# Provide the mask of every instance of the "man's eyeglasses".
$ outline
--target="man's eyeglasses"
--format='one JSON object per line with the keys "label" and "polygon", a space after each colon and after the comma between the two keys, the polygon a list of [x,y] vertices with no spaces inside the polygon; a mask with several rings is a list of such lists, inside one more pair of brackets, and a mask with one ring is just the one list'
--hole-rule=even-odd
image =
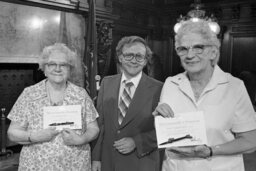
{"label": "man's eyeglasses", "polygon": [[129,53],[123,54],[125,53],[122,54],[124,58],[126,61],[130,61],[134,58],[135,58],[137,62],[144,62],[145,60],[145,55],[143,55],[139,53],[137,54]]}
{"label": "man's eyeglasses", "polygon": [[188,47],[184,46],[180,46],[176,48],[176,50],[177,54],[181,56],[183,55],[187,55],[190,49],[191,49],[193,53],[198,54],[204,53],[203,52],[206,47],[209,47],[213,45],[204,45],[198,44],[196,45],[190,46]]}
{"label": "man's eyeglasses", "polygon": [[62,63],[58,64],[53,62],[50,62],[46,64],[50,70],[56,69],[58,67],[63,70],[65,70],[69,68],[70,66],[70,64],[66,63]]}

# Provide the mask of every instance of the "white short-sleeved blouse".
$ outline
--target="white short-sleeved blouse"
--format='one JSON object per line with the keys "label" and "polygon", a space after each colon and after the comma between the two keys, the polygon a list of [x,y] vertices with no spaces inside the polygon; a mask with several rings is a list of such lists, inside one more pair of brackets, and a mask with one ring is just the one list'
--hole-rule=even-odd
{"label": "white short-sleeved blouse", "polygon": [[[206,126],[208,145],[212,146],[229,142],[235,138],[233,132],[244,132],[256,129],[256,119],[254,110],[246,89],[242,81],[223,71],[217,66],[215,66],[212,78],[205,88],[198,101],[195,100],[190,83],[185,72],[172,77],[167,78],[164,84],[161,95],[160,103],[168,103],[174,112],[174,113],[178,113],[196,111],[203,111],[204,113]],[[242,155],[222,156],[215,156],[209,159],[191,158],[180,158],[172,152],[166,151],[166,158],[163,163],[162,171],[244,171],[244,165]]]}

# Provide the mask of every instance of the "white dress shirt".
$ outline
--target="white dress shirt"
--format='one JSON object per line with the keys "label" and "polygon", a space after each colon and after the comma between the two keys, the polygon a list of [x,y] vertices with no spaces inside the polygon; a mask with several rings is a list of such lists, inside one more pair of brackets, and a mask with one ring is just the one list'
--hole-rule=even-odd
{"label": "white dress shirt", "polygon": [[132,82],[133,84],[134,85],[130,87],[131,98],[133,98],[135,92],[140,80],[142,76],[142,72],[139,73],[139,74],[132,78],[128,80],[124,74],[122,74],[120,85],[119,94],[119,101],[120,103],[120,98],[123,92],[125,84],[126,81],[126,83],[128,82]]}

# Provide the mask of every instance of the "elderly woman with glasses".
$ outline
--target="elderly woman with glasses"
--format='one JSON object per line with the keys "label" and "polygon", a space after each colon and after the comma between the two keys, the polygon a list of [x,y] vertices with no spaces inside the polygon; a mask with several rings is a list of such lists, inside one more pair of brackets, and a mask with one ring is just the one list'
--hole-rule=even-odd
{"label": "elderly woman with glasses", "polygon": [[205,120],[206,134],[208,144],[188,147],[170,147],[165,150],[165,158],[163,162],[162,171],[244,171],[244,166],[242,154],[253,150],[256,146],[256,122],[255,113],[246,89],[242,81],[228,73],[223,72],[217,64],[220,56],[220,43],[215,33],[211,30],[208,21],[202,19],[196,22],[190,20],[184,21],[175,36],[175,48],[185,72],[172,77],[167,78],[165,82],[161,93],[160,102],[153,115],[159,114],[165,117],[175,117],[180,113],[194,113],[198,111],[202,111]]}
{"label": "elderly woman with glasses", "polygon": [[[99,130],[96,119],[98,115],[92,101],[84,89],[73,84],[69,80],[75,68],[76,53],[72,52],[68,47],[60,43],[45,47],[39,59],[39,67],[44,73],[47,78],[32,86],[25,88],[17,100],[8,116],[11,121],[8,131],[8,135],[10,140],[23,145],[20,155],[19,166],[19,170],[44,170],[83,170],[87,171],[91,169],[91,156],[89,142],[97,137]],[[64,115],[64,113],[68,113],[67,109],[71,111],[74,106],[79,106],[77,114],[81,116],[81,127],[76,129],[64,125],[73,124],[71,121],[73,116]],[[55,122],[45,127],[46,117],[46,109],[50,107],[55,117],[65,117],[68,119],[59,123],[57,118],[52,118]],[[57,109],[62,116],[54,114]],[[65,127],[62,129],[59,127]]]}

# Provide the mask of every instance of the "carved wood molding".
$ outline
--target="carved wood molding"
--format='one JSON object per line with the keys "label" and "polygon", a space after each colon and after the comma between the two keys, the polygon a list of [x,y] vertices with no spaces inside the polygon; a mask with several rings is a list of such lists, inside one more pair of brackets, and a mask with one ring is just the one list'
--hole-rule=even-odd
{"label": "carved wood molding", "polygon": [[155,12],[159,10],[159,7],[147,0],[148,1],[145,1],[149,3],[143,3],[139,1],[133,0],[113,0],[113,6],[117,7],[118,6],[122,6],[124,10],[125,9],[136,9],[134,10],[139,9],[141,11],[150,11]]}
{"label": "carved wood molding", "polygon": [[251,33],[256,33],[256,25],[242,25],[238,26],[233,26],[231,30],[231,34],[234,33],[248,33],[253,32]]}
{"label": "carved wood molding", "polygon": [[[81,14],[87,16],[88,10],[89,12],[89,7],[87,1],[88,0],[80,0],[79,6],[78,7],[78,3],[62,3],[61,4],[62,0],[0,0],[1,1],[11,3],[26,5],[31,6],[40,7],[44,8],[57,10],[61,11],[65,11],[75,13]],[[108,2],[107,7],[105,8],[100,7],[96,6],[96,15],[97,19],[116,20],[118,19],[118,16],[113,14],[112,12],[112,8],[110,8],[110,2]],[[110,0],[105,0],[107,1],[112,1]]]}
{"label": "carved wood molding", "polygon": [[112,28],[114,27],[113,23],[111,23],[103,20],[96,23],[97,29],[97,46],[98,64],[98,72],[101,77],[104,77],[108,73],[111,60],[111,47],[113,39],[112,38]]}
{"label": "carved wood molding", "polygon": [[142,36],[142,35],[155,37],[158,39],[160,39],[164,36],[161,34],[165,32],[161,25],[166,25],[166,20],[158,14],[162,11],[158,9],[158,7],[153,5],[151,1],[146,1],[149,3],[143,3],[135,1],[130,1],[114,0],[113,3],[113,13],[121,17],[119,19],[115,21],[115,31],[114,29],[115,34],[123,35],[127,35],[136,34]]}
{"label": "carved wood molding", "polygon": [[[214,14],[220,23],[225,23],[229,24],[236,23],[247,23],[245,22],[251,23],[256,21],[256,1],[254,0],[246,0],[242,1],[234,0],[222,0],[217,3],[213,1],[210,1],[204,2],[206,14],[209,16],[210,14]],[[171,21],[170,25],[174,25],[176,21],[180,14],[182,15],[186,15],[186,13],[190,10],[190,6],[189,8],[191,2],[187,2],[187,4],[184,3],[186,1],[182,1],[184,2],[182,3],[169,4],[164,6],[162,10],[161,16],[170,16],[175,19]],[[175,5],[175,8],[172,7]]]}

